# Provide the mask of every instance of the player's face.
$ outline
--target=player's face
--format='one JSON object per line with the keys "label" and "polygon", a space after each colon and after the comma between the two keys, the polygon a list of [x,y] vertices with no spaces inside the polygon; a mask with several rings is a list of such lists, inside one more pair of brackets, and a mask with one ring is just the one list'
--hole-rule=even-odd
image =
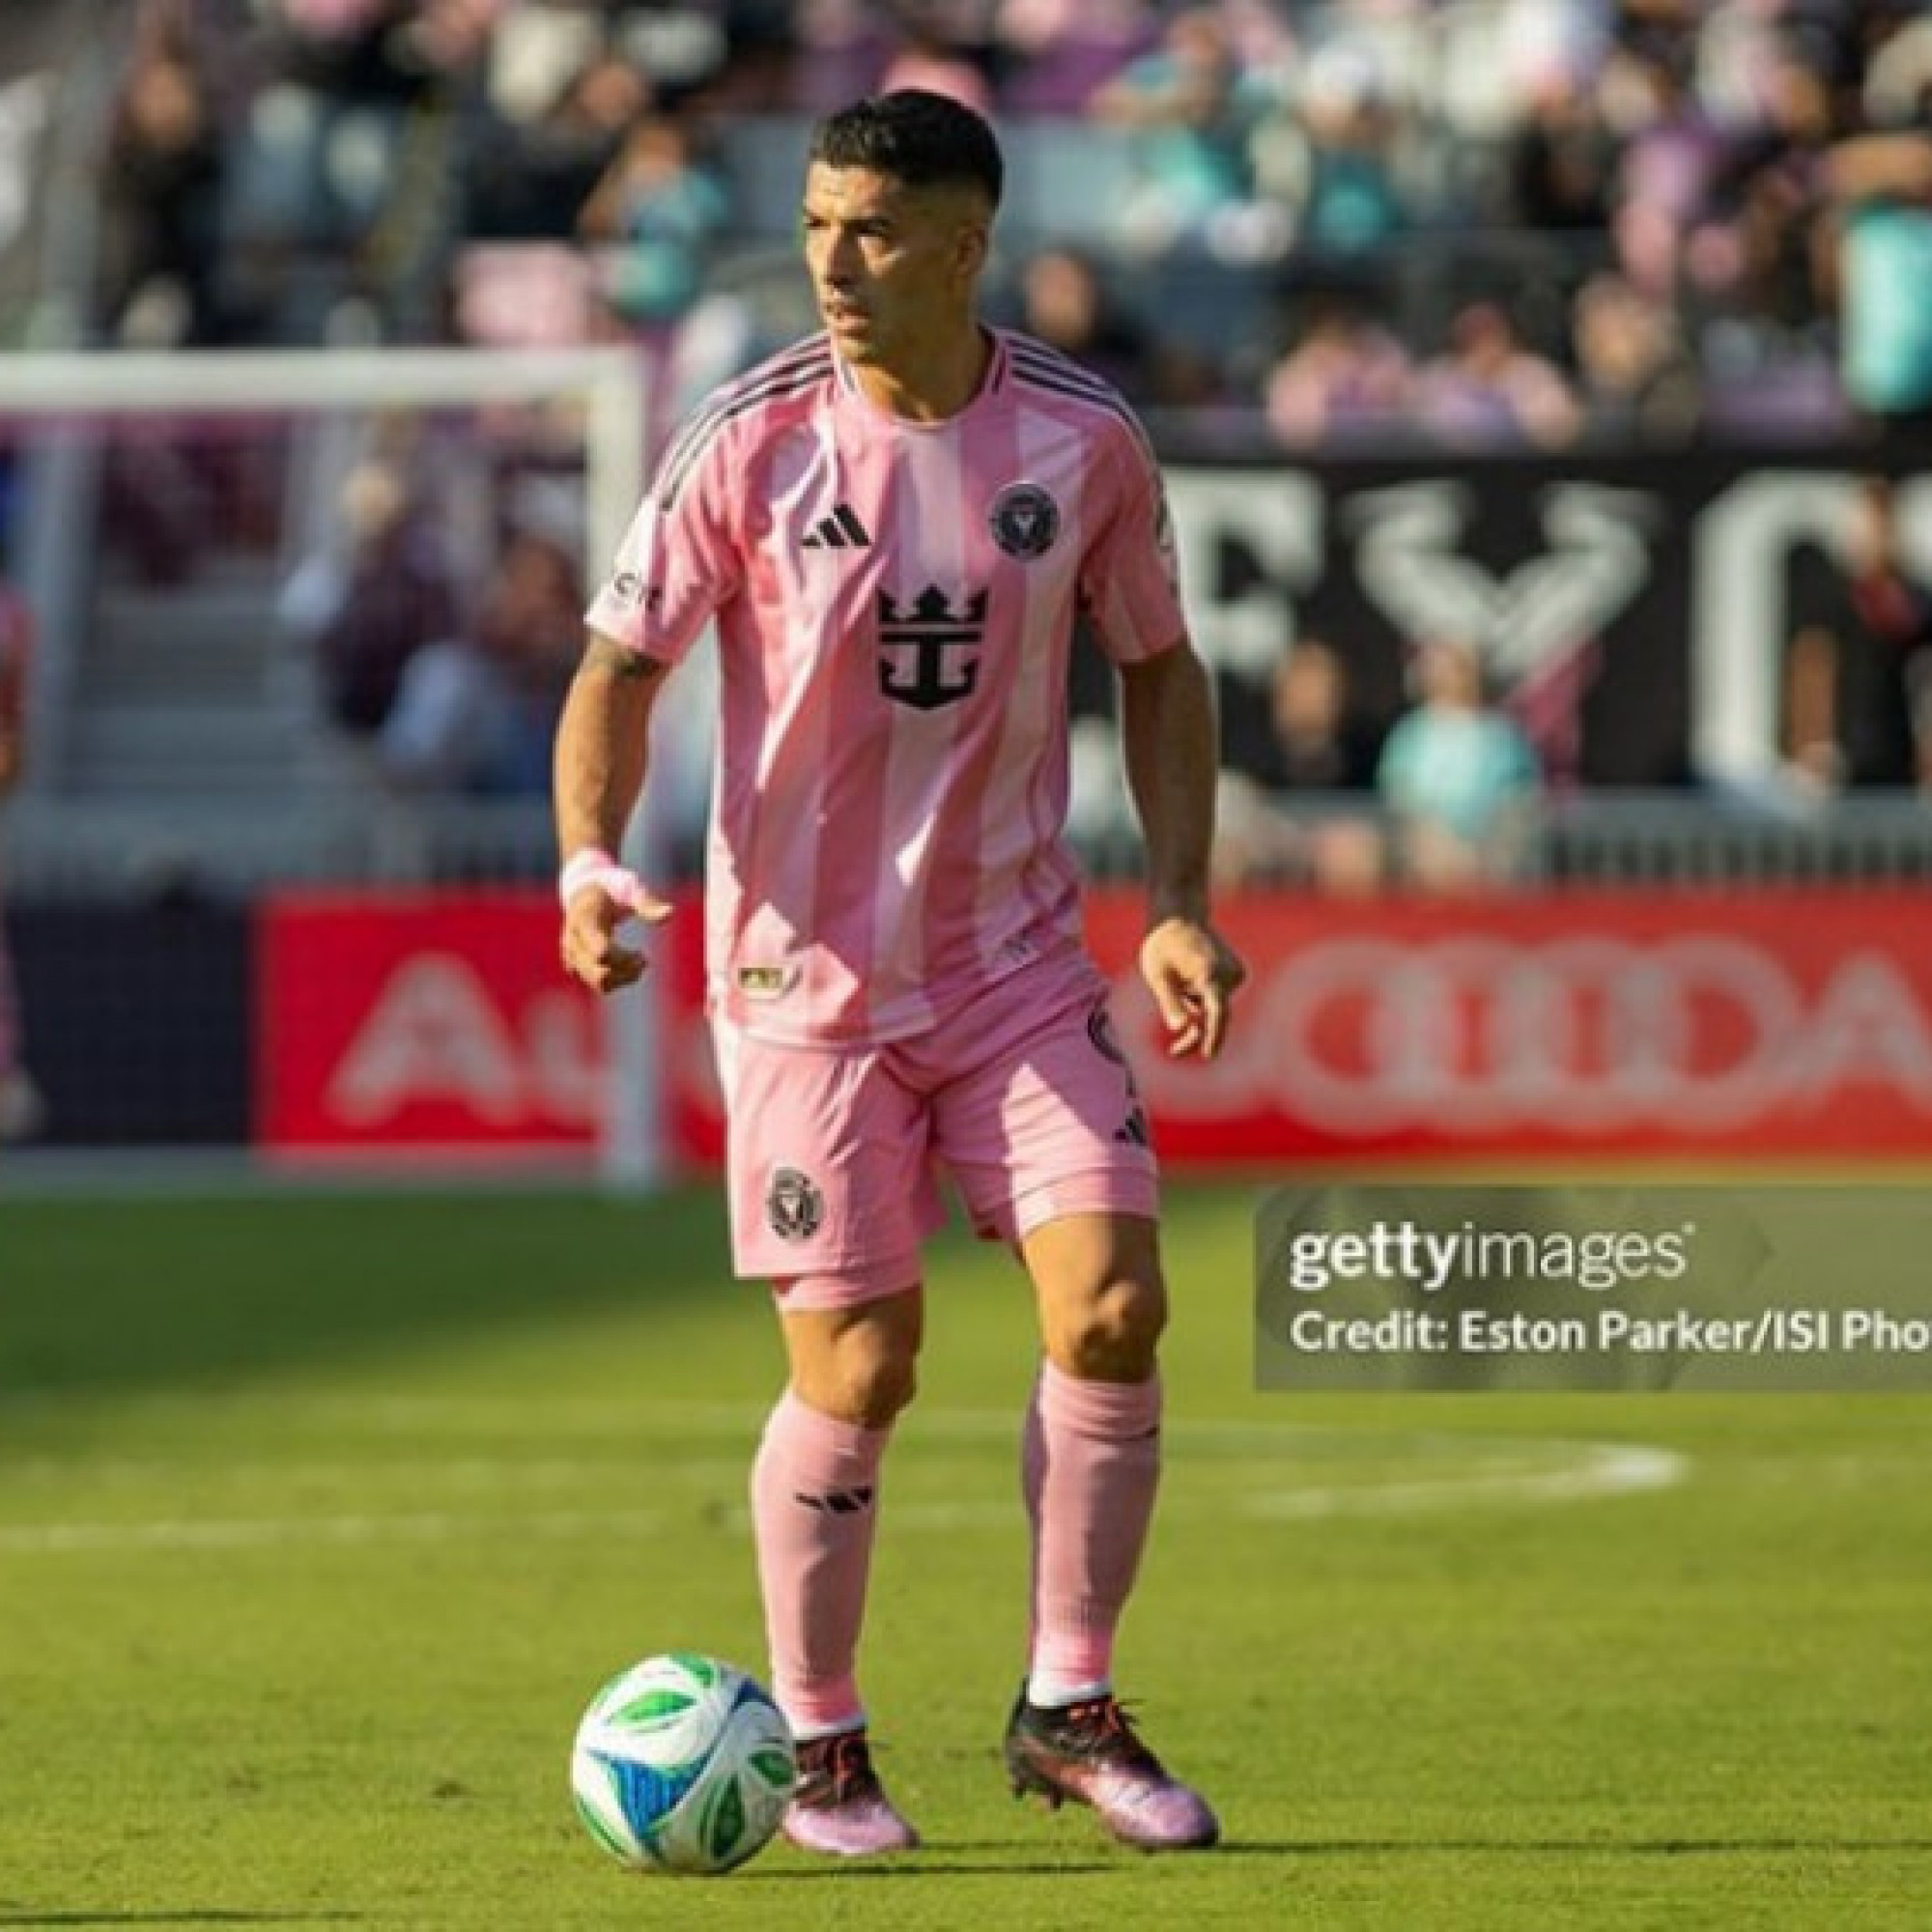
{"label": "player's face", "polygon": [[804,252],[822,318],[838,353],[849,362],[899,369],[918,365],[921,355],[947,338],[971,317],[974,287],[987,248],[987,213],[978,196],[954,187],[913,187],[865,168],[835,168],[815,162],[807,175],[803,213]]}

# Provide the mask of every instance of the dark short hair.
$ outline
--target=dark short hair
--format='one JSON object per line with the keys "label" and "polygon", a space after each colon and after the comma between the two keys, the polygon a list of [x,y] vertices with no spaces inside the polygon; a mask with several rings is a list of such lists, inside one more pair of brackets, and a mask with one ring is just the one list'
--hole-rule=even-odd
{"label": "dark short hair", "polygon": [[813,130],[808,160],[835,168],[862,168],[915,187],[953,185],[978,187],[997,209],[1004,185],[1004,162],[996,137],[983,117],[952,98],[922,89],[902,89],[863,99],[826,116]]}

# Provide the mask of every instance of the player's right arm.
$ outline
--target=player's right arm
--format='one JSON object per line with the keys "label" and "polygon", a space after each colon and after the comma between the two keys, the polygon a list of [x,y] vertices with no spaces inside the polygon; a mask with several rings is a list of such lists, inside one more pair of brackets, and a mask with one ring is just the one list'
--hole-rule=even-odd
{"label": "player's right arm", "polygon": [[735,589],[740,569],[724,439],[717,432],[724,412],[714,408],[674,442],[588,610],[586,645],[564,703],[555,739],[553,784],[563,911],[560,950],[565,970],[595,991],[608,994],[639,980],[648,963],[641,948],[617,937],[627,920],[659,924],[672,910],[615,859],[645,783],[651,718],[663,680]]}
{"label": "player's right arm", "polygon": [[650,721],[666,666],[593,630],[562,707],[555,746],[554,795],[558,849],[566,858],[560,890],[563,905],[561,957],[568,972],[597,992],[610,993],[639,979],[647,963],[640,948],[620,942],[618,928],[634,917],[655,925],[669,916],[671,907],[649,892],[614,859],[646,779]]}

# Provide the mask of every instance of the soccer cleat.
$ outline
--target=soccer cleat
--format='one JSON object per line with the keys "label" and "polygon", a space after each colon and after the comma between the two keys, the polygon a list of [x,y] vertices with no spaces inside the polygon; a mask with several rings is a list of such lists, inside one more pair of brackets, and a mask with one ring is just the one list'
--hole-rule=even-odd
{"label": "soccer cleat", "polygon": [[797,1747],[798,1782],[780,1827],[787,1840],[803,1849],[841,1857],[862,1857],[912,1849],[919,1844],[918,1833],[888,1801],[871,1763],[866,1730],[862,1728],[801,1742]]}
{"label": "soccer cleat", "polygon": [[1135,1732],[1124,1711],[1111,1694],[1085,1699],[1061,1709],[1029,1703],[1023,1684],[1006,1733],[1004,1754],[1015,1797],[1038,1793],[1053,1809],[1067,1801],[1090,1805],[1116,1839],[1144,1850],[1174,1850],[1210,1847],[1218,1838],[1220,1825],[1203,1797],[1172,1776]]}

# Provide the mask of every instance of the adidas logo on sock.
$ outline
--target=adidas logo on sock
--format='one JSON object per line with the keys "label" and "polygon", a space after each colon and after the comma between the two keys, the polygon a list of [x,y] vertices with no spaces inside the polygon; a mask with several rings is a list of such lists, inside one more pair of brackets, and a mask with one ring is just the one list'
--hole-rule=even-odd
{"label": "adidas logo on sock", "polygon": [[823,1514],[841,1515],[855,1514],[868,1507],[872,1501],[873,1490],[869,1485],[843,1490],[835,1490],[816,1494],[800,1492],[793,1494],[797,1503]]}
{"label": "adidas logo on sock", "polygon": [[803,539],[803,548],[869,548],[872,540],[863,524],[849,505],[841,502]]}

